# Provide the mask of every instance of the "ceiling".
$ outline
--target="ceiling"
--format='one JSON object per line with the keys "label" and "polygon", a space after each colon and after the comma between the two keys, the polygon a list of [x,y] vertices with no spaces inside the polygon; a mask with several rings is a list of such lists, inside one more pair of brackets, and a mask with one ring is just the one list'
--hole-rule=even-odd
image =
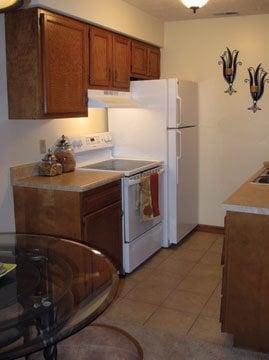
{"label": "ceiling", "polygon": [[[123,0],[126,2],[152,15],[165,21],[186,20],[190,20],[200,18],[211,18],[227,16],[236,16],[223,14],[229,12],[237,12],[241,15],[249,15],[269,13],[269,0],[211,0],[202,8],[198,10],[196,14],[194,14],[182,4],[180,0]],[[213,15],[218,14],[220,15]]]}

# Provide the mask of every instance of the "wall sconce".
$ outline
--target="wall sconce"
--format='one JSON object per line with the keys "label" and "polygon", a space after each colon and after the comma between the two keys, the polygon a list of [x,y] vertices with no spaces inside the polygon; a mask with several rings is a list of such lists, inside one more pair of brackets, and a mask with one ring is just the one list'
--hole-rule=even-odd
{"label": "wall sconce", "polygon": [[238,50],[234,50],[232,51],[227,47],[226,49],[221,56],[220,56],[222,60],[218,62],[219,65],[223,65],[223,76],[225,80],[228,84],[229,86],[225,93],[227,93],[231,95],[237,91],[233,88],[233,84],[235,80],[237,71],[237,67],[238,65],[242,65],[242,61],[237,61],[239,52]]}
{"label": "wall sconce", "polygon": [[265,82],[269,82],[269,80],[265,77],[269,74],[261,67],[260,63],[256,69],[256,71],[253,67],[249,67],[248,70],[249,75],[249,79],[245,79],[245,83],[246,82],[250,84],[250,93],[252,97],[253,102],[252,106],[247,109],[250,110],[254,113],[255,113],[262,108],[258,107],[257,103],[262,97],[264,93],[264,90]]}

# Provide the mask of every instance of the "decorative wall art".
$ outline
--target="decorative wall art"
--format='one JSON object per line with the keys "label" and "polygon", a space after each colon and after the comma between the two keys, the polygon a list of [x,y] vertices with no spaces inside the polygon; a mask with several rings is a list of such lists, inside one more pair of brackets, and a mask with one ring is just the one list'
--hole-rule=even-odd
{"label": "decorative wall art", "polygon": [[245,82],[249,83],[250,87],[250,93],[253,101],[253,105],[247,109],[254,112],[255,113],[261,109],[257,104],[258,102],[262,97],[264,93],[264,89],[266,81],[267,82],[269,82],[269,79],[265,79],[268,74],[262,67],[262,64],[259,64],[256,69],[256,71],[253,67],[249,67],[248,70],[249,75],[249,79],[245,79]]}
{"label": "decorative wall art", "polygon": [[239,50],[235,50],[231,51],[228,47],[226,49],[220,57],[221,57],[221,61],[217,62],[220,63],[218,64],[223,66],[223,76],[225,80],[228,84],[228,89],[224,92],[229,94],[230,95],[237,92],[233,87],[233,84],[235,80],[237,72],[237,67],[238,65],[242,65],[242,61],[238,61]]}

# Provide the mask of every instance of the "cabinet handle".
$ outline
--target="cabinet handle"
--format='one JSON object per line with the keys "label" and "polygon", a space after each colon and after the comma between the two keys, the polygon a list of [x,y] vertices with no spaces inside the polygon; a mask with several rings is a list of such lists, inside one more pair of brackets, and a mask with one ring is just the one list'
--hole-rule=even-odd
{"label": "cabinet handle", "polygon": [[115,79],[116,81],[118,77],[118,73],[116,69],[115,71]]}
{"label": "cabinet handle", "polygon": [[109,82],[111,79],[111,68],[109,68],[108,72],[109,78]]}

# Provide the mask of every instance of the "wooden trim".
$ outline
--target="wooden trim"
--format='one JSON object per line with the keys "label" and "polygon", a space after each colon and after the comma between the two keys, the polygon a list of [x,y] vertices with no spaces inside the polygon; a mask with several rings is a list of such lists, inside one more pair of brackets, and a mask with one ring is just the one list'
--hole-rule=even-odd
{"label": "wooden trim", "polygon": [[203,224],[199,224],[196,229],[197,231],[204,232],[219,234],[224,234],[224,227],[219,226],[207,225]]}

